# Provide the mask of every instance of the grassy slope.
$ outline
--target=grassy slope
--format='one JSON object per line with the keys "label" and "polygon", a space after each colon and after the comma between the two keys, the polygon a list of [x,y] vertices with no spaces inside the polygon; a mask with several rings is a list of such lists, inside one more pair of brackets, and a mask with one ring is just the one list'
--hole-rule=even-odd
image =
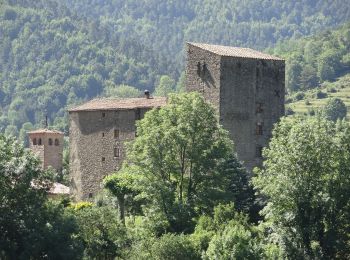
{"label": "grassy slope", "polygon": [[[291,103],[286,103],[286,108],[290,107],[295,113],[295,115],[308,114],[309,111],[313,109],[315,111],[326,104],[327,100],[330,98],[340,98],[344,102],[347,107],[348,111],[347,115],[347,119],[350,119],[350,74],[340,77],[337,81],[333,82],[329,82],[323,83],[319,89],[315,90],[305,91],[305,96],[302,100],[296,101],[295,99],[295,95],[287,98],[293,99]],[[317,98],[315,94],[317,90],[321,90],[322,92],[327,94],[327,98]],[[307,105],[307,100],[309,102]]]}

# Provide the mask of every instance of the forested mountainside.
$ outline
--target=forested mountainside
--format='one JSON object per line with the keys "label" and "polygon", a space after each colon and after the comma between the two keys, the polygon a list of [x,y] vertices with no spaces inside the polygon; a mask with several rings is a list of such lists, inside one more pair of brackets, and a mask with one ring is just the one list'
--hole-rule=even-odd
{"label": "forested mountainside", "polygon": [[257,1],[213,1],[185,0],[171,1],[149,0],[145,1],[127,0],[110,1],[98,0],[59,0],[0,0],[0,131],[24,137],[25,130],[40,126],[45,114],[49,116],[49,123],[60,130],[67,130],[66,113],[67,107],[97,96],[115,93],[114,89],[121,84],[129,85],[137,88],[153,90],[162,75],[170,76],[169,82],[183,80],[179,77],[183,70],[184,58],[183,51],[185,41],[197,41],[263,49],[271,47],[276,43],[290,38],[294,39],[339,26],[350,19],[350,6],[348,1],[305,1],[301,2],[289,1]]}
{"label": "forested mountainside", "polygon": [[278,43],[272,51],[275,55],[286,58],[286,87],[290,92],[311,89],[319,86],[326,81],[333,81],[337,78],[345,74],[350,73],[350,23],[348,23],[335,30],[329,30],[310,37],[303,38],[296,40],[289,40]]}

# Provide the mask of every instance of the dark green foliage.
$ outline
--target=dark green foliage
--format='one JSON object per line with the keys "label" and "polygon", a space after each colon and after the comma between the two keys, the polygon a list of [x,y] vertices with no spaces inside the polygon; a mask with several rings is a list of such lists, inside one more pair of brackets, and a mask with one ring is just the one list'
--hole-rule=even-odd
{"label": "dark green foliage", "polygon": [[85,250],[84,251],[84,256],[88,259],[114,259],[122,255],[123,251],[127,249],[128,241],[126,230],[122,223],[117,220],[117,212],[114,208],[106,207],[88,206],[75,210],[74,213],[76,216],[77,222],[79,225],[79,237],[83,242]]}
{"label": "dark green foliage", "polygon": [[[10,135],[20,135],[24,123],[29,122],[36,128],[42,126],[46,113],[49,117],[49,124],[68,133],[66,109],[97,96],[133,97],[139,95],[138,90],[148,89],[152,92],[160,80],[161,75],[166,75],[173,79],[168,85],[173,90],[176,82],[177,92],[183,89],[183,77],[179,78],[180,72],[184,70],[184,45],[186,41],[196,41],[254,48],[262,50],[280,41],[322,31],[344,23],[350,18],[346,1],[334,1],[330,3],[320,0],[310,0],[299,2],[257,0],[223,2],[210,0],[170,1],[153,0],[149,1],[123,0],[119,1],[91,0],[86,1],[30,0],[1,0],[0,16],[0,129]],[[287,84],[291,90],[314,87],[319,81],[330,80],[349,68],[350,58],[347,49],[350,41],[347,27],[338,34],[328,33],[319,41],[308,43],[304,40],[296,48],[294,43],[281,45],[277,53],[290,55],[294,52],[298,53],[287,60]],[[132,86],[137,89],[115,89],[122,84]]]}
{"label": "dark green foliage", "polygon": [[347,111],[346,107],[344,103],[341,99],[335,98],[331,98],[333,99],[329,99],[326,104],[322,109],[321,107],[321,114],[327,118],[328,120],[337,121],[338,119],[342,119],[346,117]]}
{"label": "dark green foliage", "polygon": [[262,169],[257,172],[254,183],[263,195],[267,197],[268,202],[263,211],[268,229],[272,233],[272,238],[279,243],[285,254],[285,258],[296,259],[347,259],[350,255],[350,241],[348,235],[350,231],[350,176],[349,172],[350,144],[350,127],[348,123],[340,121],[336,124],[321,117],[308,117],[304,119],[283,119],[275,129],[268,149],[264,150],[265,163]]}
{"label": "dark green foliage", "polygon": [[24,148],[13,140],[0,135],[0,243],[0,258],[19,259],[36,259],[47,257],[51,259],[74,258],[79,256],[81,252],[81,244],[75,235],[77,232],[77,226],[72,216],[63,212],[63,208],[59,205],[48,203],[46,193],[51,184],[52,176],[49,172],[43,172],[40,167],[39,161],[28,151],[24,150]]}
{"label": "dark green foliage", "polygon": [[135,247],[128,258],[135,260],[146,260],[150,259],[159,260],[192,260],[201,259],[199,254],[196,251],[189,236],[187,236],[182,234],[178,235],[169,233],[165,234],[159,238],[152,238],[148,240],[143,241],[143,244],[138,247]]}
{"label": "dark green foliage", "polygon": [[295,39],[278,43],[276,47],[274,48],[273,53],[286,59],[286,86],[289,91],[305,90],[318,87],[320,83],[327,81],[333,81],[338,77],[350,72],[350,61],[349,57],[350,41],[350,23],[347,23],[335,30],[329,30],[311,37],[295,40]]}
{"label": "dark green foliage", "polygon": [[323,92],[319,90],[317,92],[316,90],[315,97],[318,99],[322,99],[327,97],[328,96],[327,93]]}

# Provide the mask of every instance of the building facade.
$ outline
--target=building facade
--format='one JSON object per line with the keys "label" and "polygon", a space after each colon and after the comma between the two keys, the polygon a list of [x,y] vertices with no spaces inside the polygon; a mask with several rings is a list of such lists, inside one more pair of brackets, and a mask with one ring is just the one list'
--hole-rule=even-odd
{"label": "building facade", "polygon": [[49,166],[56,170],[60,174],[62,171],[63,149],[64,141],[64,135],[62,132],[53,130],[45,129],[40,129],[28,132],[29,140],[29,148],[40,158],[42,165],[42,169],[47,169]]}
{"label": "building facade", "polygon": [[215,106],[218,112],[220,122],[230,133],[239,159],[249,171],[262,163],[262,148],[266,146],[271,136],[273,126],[284,113],[285,77],[285,63],[283,59],[259,52],[251,49],[195,43],[187,43],[186,91],[197,91],[203,94],[206,100]]}
{"label": "building facade", "polygon": [[70,126],[69,136],[70,138],[70,168],[71,190],[72,195],[78,200],[85,200],[91,198],[101,190],[101,184],[104,177],[120,169],[123,160],[125,156],[125,142],[135,139],[136,130],[135,121],[142,119],[147,111],[155,107],[160,107],[166,104],[166,98],[151,98],[147,96],[143,98],[115,99],[96,99],[75,108],[69,110]]}

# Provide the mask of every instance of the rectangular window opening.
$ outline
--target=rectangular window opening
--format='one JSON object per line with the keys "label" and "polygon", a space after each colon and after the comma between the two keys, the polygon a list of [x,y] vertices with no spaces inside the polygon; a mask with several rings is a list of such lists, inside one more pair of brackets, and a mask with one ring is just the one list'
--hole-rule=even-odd
{"label": "rectangular window opening", "polygon": [[257,123],[256,126],[256,135],[263,135],[263,124],[261,123]]}
{"label": "rectangular window opening", "polygon": [[114,156],[115,158],[119,158],[120,156],[120,149],[117,147],[115,147],[114,150]]}
{"label": "rectangular window opening", "polygon": [[114,137],[115,139],[119,139],[120,137],[120,133],[119,129],[115,129],[114,132]]}

